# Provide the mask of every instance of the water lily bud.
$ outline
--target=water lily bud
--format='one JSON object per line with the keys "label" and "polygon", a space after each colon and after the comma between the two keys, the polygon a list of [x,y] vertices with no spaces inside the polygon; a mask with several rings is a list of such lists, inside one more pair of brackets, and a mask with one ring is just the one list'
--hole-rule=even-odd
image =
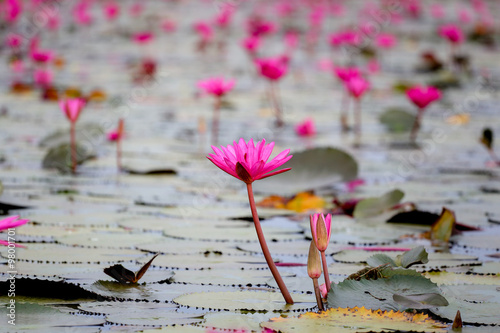
{"label": "water lily bud", "polygon": [[322,215],[320,215],[318,219],[318,223],[316,225],[316,238],[317,236],[316,243],[315,241],[318,250],[320,251],[324,251],[328,248],[329,239],[324,219]]}
{"label": "water lily bud", "polygon": [[321,265],[321,259],[318,251],[314,242],[315,241],[311,241],[311,245],[310,246],[308,260],[307,269],[309,277],[313,279],[316,279],[320,277],[322,272]]}

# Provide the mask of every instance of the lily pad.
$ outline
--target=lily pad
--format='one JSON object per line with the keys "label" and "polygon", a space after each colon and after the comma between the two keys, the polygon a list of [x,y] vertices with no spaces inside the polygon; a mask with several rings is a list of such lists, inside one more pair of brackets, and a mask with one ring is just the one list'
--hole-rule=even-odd
{"label": "lily pad", "polygon": [[[15,326],[13,325],[10,327],[17,332],[38,330],[51,331],[59,330],[65,327],[72,330],[76,330],[84,332],[94,332],[105,323],[105,318],[96,317],[82,316],[71,314],[69,308],[63,309],[60,307],[56,308],[49,306],[41,305],[34,303],[26,303],[16,302],[15,307]],[[9,310],[6,305],[0,306],[0,315],[7,321]],[[5,322],[2,326],[6,328],[10,326]]]}
{"label": "lily pad", "polygon": [[389,132],[396,133],[406,132],[410,131],[415,121],[415,115],[403,109],[397,108],[390,108],[381,114],[379,117],[380,122],[386,127]]}
{"label": "lily pad", "polygon": [[254,190],[259,193],[266,193],[284,195],[290,195],[301,192],[323,188],[331,186],[339,182],[343,182],[357,179],[358,167],[356,160],[349,154],[339,149],[327,147],[325,148],[315,148],[299,152],[293,154],[293,158],[288,161],[284,166],[293,170],[272,177],[261,182],[256,182],[254,186]]}
{"label": "lily pad", "polygon": [[174,302],[183,306],[201,308],[207,310],[249,311],[270,312],[284,312],[301,311],[311,309],[315,306],[313,295],[295,294],[291,294],[295,303],[291,305],[286,304],[281,293],[277,292],[236,291],[238,292],[215,292],[193,293],[177,297]]}
{"label": "lily pad", "polygon": [[[43,169],[56,169],[63,173],[68,173],[72,172],[71,164],[72,162],[72,156],[71,147],[68,143],[64,143],[49,150],[43,159],[42,164]],[[90,150],[88,146],[81,145],[77,143],[76,148],[76,159],[77,165],[79,165],[90,159],[95,158],[95,151]]]}
{"label": "lily pad", "polygon": [[441,296],[441,292],[437,285],[423,276],[407,275],[398,274],[390,277],[391,278],[367,279],[363,278],[358,281],[354,280],[346,280],[338,284],[333,284],[328,294],[327,300],[329,309],[339,307],[344,308],[348,307],[350,308],[363,306],[369,309],[378,310],[386,310],[403,311],[409,309],[426,309],[448,305],[447,301]]}
{"label": "lily pad", "polygon": [[381,214],[386,211],[390,209],[394,206],[399,203],[404,196],[404,192],[400,190],[396,189],[382,195],[379,197],[371,198],[367,198],[362,200],[356,204],[353,214],[354,218],[359,219],[367,218],[375,216]]}
{"label": "lily pad", "polygon": [[[75,130],[76,140],[77,143],[80,142],[90,143],[94,145],[99,144],[104,138],[104,131],[101,126],[96,123],[78,123]],[[54,148],[70,142],[70,133],[69,129],[62,129],[58,130],[53,133],[48,135],[40,141],[39,145],[42,147]]]}
{"label": "lily pad", "polygon": [[285,333],[314,332],[327,332],[327,331],[344,333],[363,332],[411,331],[414,332],[430,332],[443,333],[447,332],[447,325],[432,319],[428,316],[423,314],[412,314],[404,312],[373,310],[355,307],[351,309],[343,308],[332,308],[320,313],[307,313],[303,314],[298,317],[282,318],[274,318],[269,321],[261,324],[262,327]]}

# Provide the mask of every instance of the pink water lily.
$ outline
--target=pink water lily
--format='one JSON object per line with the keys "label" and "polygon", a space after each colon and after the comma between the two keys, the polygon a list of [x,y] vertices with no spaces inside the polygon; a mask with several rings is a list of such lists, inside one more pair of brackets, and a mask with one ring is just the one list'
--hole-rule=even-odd
{"label": "pink water lily", "polygon": [[235,80],[233,79],[226,80],[222,77],[214,77],[203,80],[200,80],[197,85],[201,89],[206,93],[211,94],[218,97],[222,96],[228,92],[233,88],[235,84]]}
{"label": "pink water lily", "polygon": [[288,155],[289,149],[282,152],[270,161],[268,161],[274,147],[274,141],[267,145],[265,139],[259,141],[256,146],[251,138],[247,143],[241,138],[238,143],[236,141],[226,147],[221,146],[221,150],[212,145],[215,154],[209,154],[208,159],[224,171],[232,176],[241,180],[248,184],[254,181],[285,172],[292,168],[287,168],[277,171],[273,171],[291,159],[292,155]]}
{"label": "pink water lily", "polygon": [[303,137],[311,136],[314,136],[316,133],[316,129],[315,124],[312,118],[307,118],[307,119],[300,123],[296,125],[295,130],[296,134]]}
{"label": "pink water lily", "polygon": [[154,35],[153,34],[152,32],[148,31],[143,31],[145,32],[141,32],[134,34],[132,38],[134,42],[135,42],[138,44],[144,44],[148,43],[153,40]]}
{"label": "pink water lily", "polygon": [[76,122],[81,112],[81,111],[85,105],[85,101],[83,99],[79,98],[70,98],[68,99],[64,99],[59,102],[59,105],[61,109],[70,122]]}
{"label": "pink water lily", "polygon": [[85,104],[85,100],[78,98],[72,98],[68,99],[64,99],[59,102],[60,107],[67,118],[70,122],[70,136],[71,158],[71,169],[73,173],[76,173],[77,160],[76,133],[76,123],[83,108]]}
{"label": "pink water lily", "polygon": [[429,104],[441,98],[441,91],[435,87],[431,86],[423,87],[425,86],[414,86],[406,91],[407,96],[418,108],[418,113],[411,131],[410,136],[410,140],[414,141],[420,128],[421,119],[425,109]]}
{"label": "pink water lily", "polygon": [[331,214],[327,214],[326,216],[322,214],[314,214],[310,216],[310,224],[312,236],[313,240],[312,241],[321,254],[321,259],[322,263],[325,282],[328,292],[330,289],[330,282],[327,265],[325,252],[327,248],[330,241],[331,231],[331,221],[332,217]]}
{"label": "pink water lily", "polygon": [[[30,221],[26,219],[19,219],[19,216],[15,215],[17,216],[11,216],[4,219],[0,220],[0,231],[9,229],[10,228],[15,228],[22,225],[23,225]],[[4,240],[0,240],[0,244],[7,246],[9,245],[9,242]]]}
{"label": "pink water lily", "polygon": [[346,87],[351,95],[357,99],[359,99],[370,87],[370,82],[362,77],[362,76],[351,77],[347,82],[346,80]]}
{"label": "pink water lily", "polygon": [[334,73],[341,81],[345,82],[349,81],[352,78],[357,77],[361,75],[361,70],[357,67],[342,67],[338,66],[334,68]]}
{"label": "pink water lily", "polygon": [[251,138],[247,144],[242,137],[237,144],[234,140],[233,145],[223,146],[219,149],[212,145],[215,154],[210,154],[206,157],[222,170],[246,183],[250,207],[257,235],[260,245],[268,266],[287,304],[293,304],[293,300],[272,258],[266,242],[257,212],[253,193],[252,184],[255,180],[262,179],[291,170],[291,168],[282,169],[277,171],[273,171],[288,161],[293,156],[288,154],[290,150],[288,149],[282,152],[270,161],[268,161],[274,146],[274,141],[266,145],[265,139],[258,142],[256,146]]}
{"label": "pink water lily", "polygon": [[281,57],[275,57],[273,58],[264,58],[256,59],[255,62],[258,68],[261,75],[268,79],[272,81],[278,80],[286,74],[287,70],[287,62]]}
{"label": "pink water lily", "polygon": [[109,1],[104,5],[103,9],[105,16],[108,21],[111,21],[117,18],[120,12],[120,6],[116,1],[112,0],[110,1]]}
{"label": "pink water lily", "polygon": [[464,40],[464,35],[462,30],[457,26],[453,24],[447,24],[440,27],[438,32],[440,33],[438,34],[449,41],[454,44],[461,44]]}
{"label": "pink water lily", "polygon": [[378,47],[387,49],[391,48],[395,46],[397,42],[397,37],[392,34],[386,33],[382,33],[378,35],[376,39],[376,43]]}
{"label": "pink water lily", "polygon": [[407,97],[418,107],[422,109],[427,107],[432,102],[441,98],[441,93],[439,89],[435,87],[431,86],[414,86],[406,91]]}

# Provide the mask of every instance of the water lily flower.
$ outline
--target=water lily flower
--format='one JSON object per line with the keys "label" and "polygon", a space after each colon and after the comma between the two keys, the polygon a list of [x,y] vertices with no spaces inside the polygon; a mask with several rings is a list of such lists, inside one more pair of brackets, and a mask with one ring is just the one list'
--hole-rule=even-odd
{"label": "water lily flower", "polygon": [[441,98],[441,93],[439,89],[435,87],[431,86],[415,86],[408,89],[406,92],[407,97],[420,109],[426,108],[429,104]]}
{"label": "water lily flower", "polygon": [[326,261],[326,257],[325,252],[328,246],[330,240],[331,232],[331,214],[324,215],[319,213],[317,214],[310,215],[310,224],[313,241],[318,251],[320,250],[323,267],[325,281],[328,291],[330,288],[330,283],[328,271],[328,267]]}
{"label": "water lily flower", "polygon": [[370,82],[362,77],[363,76],[355,76],[346,81],[346,86],[349,92],[354,98],[359,99],[370,87]]}
{"label": "water lily flower", "polygon": [[433,102],[441,98],[441,91],[435,87],[431,86],[423,87],[425,86],[414,86],[406,91],[407,96],[418,108],[418,113],[413,126],[410,137],[413,142],[416,138],[417,133],[420,127],[421,119],[423,113],[426,107]]}
{"label": "water lily flower", "polygon": [[316,129],[315,124],[312,118],[307,118],[307,119],[300,123],[296,125],[295,130],[296,134],[304,137],[309,136],[314,136],[316,133]]}
{"label": "water lily flower", "polygon": [[224,171],[229,174],[249,184],[257,180],[262,179],[291,170],[287,168],[276,171],[273,171],[291,159],[292,155],[288,155],[290,151],[289,149],[282,152],[270,161],[268,161],[274,147],[274,141],[267,145],[265,139],[259,141],[256,146],[251,138],[247,144],[242,138],[237,143],[236,141],[226,147],[221,146],[221,149],[211,146],[216,154],[209,154],[208,159]]}
{"label": "water lily flower", "polygon": [[243,47],[252,57],[256,55],[258,49],[261,43],[260,38],[257,36],[248,36],[240,43]]}
{"label": "water lily flower", "polygon": [[234,87],[235,83],[235,79],[230,79],[226,81],[223,77],[214,77],[203,80],[200,80],[197,85],[201,89],[206,93],[211,94],[218,97],[222,96],[228,92]]}
{"label": "water lily flower", "polygon": [[287,73],[288,67],[288,62],[289,58],[285,56],[280,57],[255,59],[255,64],[256,64],[260,74],[264,77],[269,80],[271,84],[271,88],[269,93],[269,97],[272,102],[274,106],[276,117],[276,126],[280,127],[284,125],[283,117],[282,113],[282,109],[277,90],[278,89],[277,82]]}
{"label": "water lily flower", "polygon": [[153,41],[152,40],[154,36],[152,32],[148,31],[143,31],[145,32],[141,32],[134,34],[132,38],[134,42],[135,42],[138,44],[145,44],[151,41]]}
{"label": "water lily flower", "polygon": [[200,82],[196,85],[206,93],[211,94],[215,96],[215,100],[213,109],[212,126],[212,143],[217,144],[218,135],[219,119],[220,108],[222,101],[221,97],[231,90],[235,86],[235,81],[236,80],[232,79],[225,81],[225,79],[221,77],[216,77],[198,81]]}
{"label": "water lily flower", "polygon": [[350,80],[351,78],[356,77],[361,75],[361,70],[357,67],[344,67],[336,66],[338,67],[334,67],[334,73],[341,81],[346,82]]}
{"label": "water lily flower", "polygon": [[395,46],[397,42],[397,38],[393,35],[388,33],[382,33],[377,36],[376,40],[376,44],[378,47],[387,49],[391,48]]}
{"label": "water lily flower", "polygon": [[36,68],[33,74],[35,84],[39,86],[44,87],[50,86],[53,81],[53,73],[49,70],[51,69],[46,69]]}
{"label": "water lily flower", "polygon": [[322,272],[321,267],[321,260],[316,247],[313,240],[311,242],[309,250],[307,266],[307,270],[309,277],[313,280],[313,284],[317,302],[318,308],[321,312],[323,309],[323,305],[320,288],[318,284],[318,279],[321,275]]}
{"label": "water lily flower", "polygon": [[120,12],[120,6],[116,1],[112,0],[110,0],[104,5],[103,9],[105,16],[108,21],[112,21],[116,19],[118,16]]}
{"label": "water lily flower", "polygon": [[431,16],[436,19],[441,19],[445,16],[445,12],[444,8],[442,4],[431,4],[430,7]]}
{"label": "water lily flower", "polygon": [[448,24],[441,26],[439,29],[439,35],[445,38],[453,44],[461,44],[464,40],[464,35],[462,30],[457,26],[453,24]]}
{"label": "water lily flower", "polygon": [[257,180],[262,179],[291,170],[287,168],[275,171],[279,167],[288,161],[293,156],[288,154],[290,150],[285,150],[269,161],[274,145],[274,141],[267,145],[265,139],[259,141],[256,146],[251,138],[247,143],[242,138],[237,142],[233,142],[233,145],[223,146],[219,149],[212,145],[215,154],[209,154],[208,159],[222,170],[234,177],[246,183],[249,202],[257,234],[265,259],[280,290],[287,304],[293,304],[293,300],[284,283],[280,275],[272,258],[265,239],[257,212],[252,187],[252,183]]}
{"label": "water lily flower", "polygon": [[6,45],[10,47],[11,48],[15,49],[20,47],[22,43],[22,38],[20,35],[13,33],[9,33],[6,38]]}
{"label": "water lily flower", "polygon": [[[19,219],[19,216],[11,216],[4,219],[0,220],[0,231],[6,230],[11,228],[15,228],[22,225],[23,225],[30,221],[26,219]],[[7,246],[9,245],[9,242],[4,240],[0,240],[0,244]],[[16,245],[14,246],[19,246],[17,245]]]}
{"label": "water lily flower", "polygon": [[77,160],[76,155],[76,135],[75,131],[76,123],[82,110],[85,105],[85,100],[78,98],[70,98],[68,99],[64,99],[59,102],[59,106],[67,118],[70,122],[70,134],[71,156],[71,163],[72,172],[75,173],[76,171]]}

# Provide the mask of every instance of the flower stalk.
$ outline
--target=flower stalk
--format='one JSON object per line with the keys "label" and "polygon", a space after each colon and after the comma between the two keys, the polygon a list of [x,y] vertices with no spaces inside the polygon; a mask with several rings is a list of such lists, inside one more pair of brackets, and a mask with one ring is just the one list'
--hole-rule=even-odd
{"label": "flower stalk", "polygon": [[269,268],[287,304],[294,304],[293,300],[286,286],[283,281],[281,276],[273,260],[267,245],[265,239],[257,212],[252,187],[252,183],[246,183],[250,206],[255,228],[260,245]]}

